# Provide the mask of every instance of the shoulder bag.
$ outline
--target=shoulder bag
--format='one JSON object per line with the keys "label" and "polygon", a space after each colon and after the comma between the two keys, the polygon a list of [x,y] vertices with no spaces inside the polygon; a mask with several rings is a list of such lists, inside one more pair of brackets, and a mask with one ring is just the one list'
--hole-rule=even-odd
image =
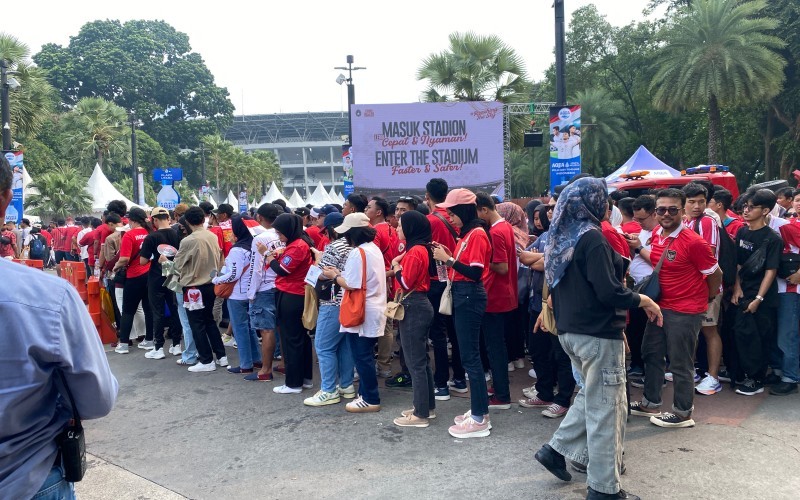
{"label": "shoulder bag", "polygon": [[778,277],[785,279],[794,274],[800,270],[800,254],[790,252],[781,254],[781,258],[777,273]]}
{"label": "shoulder bag", "polygon": [[384,315],[391,320],[397,320],[399,321],[404,319],[404,307],[401,302],[412,292],[410,290],[407,294],[402,294],[401,290],[397,289],[394,300],[387,303]]}
{"label": "shoulder bag", "polygon": [[739,272],[741,277],[746,278],[755,278],[764,268],[766,261],[766,243],[764,243],[750,255],[746,261],[741,266]]}
{"label": "shoulder bag", "polygon": [[[237,281],[215,284],[214,289],[215,296],[221,298],[225,299],[229,298],[232,294],[235,286],[239,280],[235,280]],[[242,277],[246,273],[249,268],[250,264],[248,263],[244,268],[242,272]]]}
{"label": "shoulder bag", "polygon": [[654,301],[659,301],[661,294],[661,290],[659,278],[660,271],[665,257],[671,245],[675,238],[673,238],[664,250],[656,266],[650,275],[634,286],[633,291],[641,295],[644,295],[650,298]]}
{"label": "shoulder bag", "polygon": [[542,325],[546,331],[554,335],[558,335],[554,313],[554,310],[548,305],[549,287],[545,281],[542,292],[542,308],[541,312],[542,320]]}
{"label": "shoulder bag", "polygon": [[[439,312],[441,314],[451,316],[453,306],[452,299],[452,281],[449,277],[449,272],[448,274],[448,280],[440,301]],[[467,236],[463,243],[459,245],[459,250],[455,256],[453,261],[457,261],[463,251],[466,247],[473,232],[470,232]]]}
{"label": "shoulder bag", "polygon": [[433,212],[433,215],[442,221],[455,241],[459,240],[458,239],[458,235],[454,228],[452,226],[450,222],[438,212]]}
{"label": "shoulder bag", "polygon": [[366,275],[367,271],[366,262],[366,256],[363,248],[358,247],[358,251],[360,252],[362,261],[362,279],[361,288],[345,290],[340,308],[339,319],[341,325],[350,328],[359,326],[363,324],[365,320],[366,298]]}
{"label": "shoulder bag", "polygon": [[315,288],[307,284],[305,285],[304,306],[302,317],[303,326],[308,330],[312,330],[316,327],[319,310],[317,294]]}
{"label": "shoulder bag", "polygon": [[68,482],[76,482],[81,481],[86,471],[85,440],[82,424],[73,398],[63,374],[60,370],[56,370],[57,374],[56,385],[59,391],[69,401],[72,417],[63,431],[57,436],[57,443],[64,471],[64,479]]}

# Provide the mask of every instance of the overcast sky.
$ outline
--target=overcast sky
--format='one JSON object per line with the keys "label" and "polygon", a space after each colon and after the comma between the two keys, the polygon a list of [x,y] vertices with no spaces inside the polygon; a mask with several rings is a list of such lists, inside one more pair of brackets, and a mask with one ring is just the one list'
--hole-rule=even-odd
{"label": "overcast sky", "polygon": [[[355,65],[368,67],[353,74],[357,103],[393,103],[416,102],[425,85],[414,77],[424,57],[447,48],[449,34],[456,31],[498,35],[523,58],[530,78],[539,79],[553,60],[554,34],[554,13],[551,0],[513,0],[508,2],[420,0],[385,2],[354,0],[348,2],[227,0],[219,2],[171,0],[137,0],[133,2],[114,2],[94,0],[75,0],[64,2],[29,0],[23,9],[1,28],[29,45],[34,55],[45,42],[66,45],[84,23],[97,19],[162,19],[189,36],[192,49],[203,57],[218,85],[228,88],[237,115],[265,113],[345,110],[347,101],[346,88],[335,81],[339,72],[333,66],[346,66],[346,54],[355,55]],[[567,23],[575,9],[593,2],[613,25],[623,25],[642,18],[646,0],[566,0]]]}

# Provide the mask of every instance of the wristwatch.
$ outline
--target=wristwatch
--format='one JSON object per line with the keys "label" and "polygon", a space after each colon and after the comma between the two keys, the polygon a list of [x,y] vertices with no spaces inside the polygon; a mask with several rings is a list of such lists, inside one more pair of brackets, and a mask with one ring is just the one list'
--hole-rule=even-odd
{"label": "wristwatch", "polygon": [[762,302],[764,301],[764,297],[759,295],[758,294],[755,298],[755,300],[759,300],[757,301]]}
{"label": "wristwatch", "polygon": [[644,247],[640,245],[640,246],[635,249],[634,250],[635,254],[640,254],[641,250],[643,250]]}
{"label": "wristwatch", "polygon": [[456,260],[452,257],[450,257],[445,263],[446,266],[451,267],[454,265],[455,261]]}

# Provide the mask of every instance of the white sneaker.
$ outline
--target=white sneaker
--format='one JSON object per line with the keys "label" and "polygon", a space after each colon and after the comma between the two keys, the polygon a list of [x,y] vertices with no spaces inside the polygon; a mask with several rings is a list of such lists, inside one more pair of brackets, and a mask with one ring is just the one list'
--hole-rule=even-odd
{"label": "white sneaker", "polygon": [[304,389],[309,389],[313,388],[313,381],[309,379],[304,379],[302,387]]}
{"label": "white sneaker", "polygon": [[354,387],[355,386],[351,385],[343,388],[339,387],[338,388],[338,392],[341,397],[348,399],[352,399],[356,396],[356,392]]}
{"label": "white sneaker", "polygon": [[216,364],[222,367],[227,367],[229,364],[227,358],[227,356],[223,356],[223,357],[218,359],[216,362]]}
{"label": "white sneaker", "polygon": [[229,347],[234,347],[235,345],[235,341],[233,337],[227,335],[223,335],[222,338],[224,346]]}
{"label": "white sneaker", "polygon": [[206,364],[198,363],[188,368],[188,372],[210,372],[216,370],[216,365],[212,362]]}
{"label": "white sneaker", "polygon": [[515,371],[515,366],[514,362],[509,362],[508,365],[507,370],[508,372],[512,372]]}
{"label": "white sneaker", "polygon": [[340,401],[340,396],[338,392],[332,392],[330,393],[320,390],[313,396],[305,399],[304,404],[308,406],[322,406],[339,403]]}
{"label": "white sneaker", "polygon": [[119,354],[125,354],[129,353],[129,347],[127,343],[119,343],[115,349],[113,351]]}
{"label": "white sneaker", "polygon": [[143,341],[136,346],[141,349],[145,349],[149,350],[150,349],[154,349],[154,342],[152,341],[145,340]]}
{"label": "white sneaker", "polygon": [[146,352],[145,357],[145,358],[152,359],[164,359],[165,355],[162,346],[162,348],[157,349],[153,349]]}
{"label": "white sneaker", "polygon": [[182,354],[182,350],[180,344],[176,344],[169,348],[169,353],[174,356],[178,356]]}
{"label": "white sneaker", "polygon": [[537,377],[536,371],[532,368],[528,371],[528,375],[532,378],[536,379]]}
{"label": "white sneaker", "polygon": [[519,358],[521,359],[518,359],[513,362],[516,369],[523,369],[525,365],[524,359],[523,358]]}
{"label": "white sneaker", "polygon": [[713,395],[717,393],[722,391],[722,386],[718,379],[716,379],[710,375],[706,374],[706,376],[695,388],[698,393],[705,395]]}
{"label": "white sneaker", "polygon": [[282,386],[277,386],[273,388],[273,392],[280,394],[299,394],[303,391],[302,390],[301,388],[292,388],[285,385],[280,385]]}

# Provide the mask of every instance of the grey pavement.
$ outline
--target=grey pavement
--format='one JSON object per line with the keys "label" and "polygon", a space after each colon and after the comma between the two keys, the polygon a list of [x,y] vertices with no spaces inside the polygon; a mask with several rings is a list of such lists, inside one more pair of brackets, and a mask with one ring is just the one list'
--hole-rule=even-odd
{"label": "grey pavement", "polygon": [[[320,408],[305,407],[301,401],[319,389],[318,385],[300,395],[277,395],[271,389],[283,381],[277,372],[274,382],[246,382],[222,369],[206,374],[190,374],[169,355],[165,360],[145,360],[144,351],[134,348],[129,355],[108,354],[110,364],[121,385],[118,403],[108,418],[86,422],[88,452],[92,454],[87,478],[76,486],[81,499],[232,498],[294,499],[315,498],[473,498],[576,499],[586,497],[585,475],[575,474],[572,482],[560,482],[533,460],[533,454],[551,435],[560,422],[543,417],[538,410],[521,408],[493,411],[491,437],[465,440],[454,439],[446,432],[454,417],[469,409],[469,399],[458,397],[437,404],[437,418],[428,429],[403,429],[392,425],[392,419],[411,406],[411,390],[387,390],[381,383],[382,412],[371,414],[348,414],[343,403]],[[624,488],[646,499],[796,499],[800,488],[800,397],[737,396],[727,386],[722,394],[696,398],[696,428],[664,431],[640,417],[632,417],[627,427]],[[512,397],[522,397],[520,389],[531,384],[526,368],[511,373]],[[229,359],[236,365],[236,350],[228,347]],[[672,399],[668,387],[664,401]],[[634,388],[633,399],[642,395]]]}

